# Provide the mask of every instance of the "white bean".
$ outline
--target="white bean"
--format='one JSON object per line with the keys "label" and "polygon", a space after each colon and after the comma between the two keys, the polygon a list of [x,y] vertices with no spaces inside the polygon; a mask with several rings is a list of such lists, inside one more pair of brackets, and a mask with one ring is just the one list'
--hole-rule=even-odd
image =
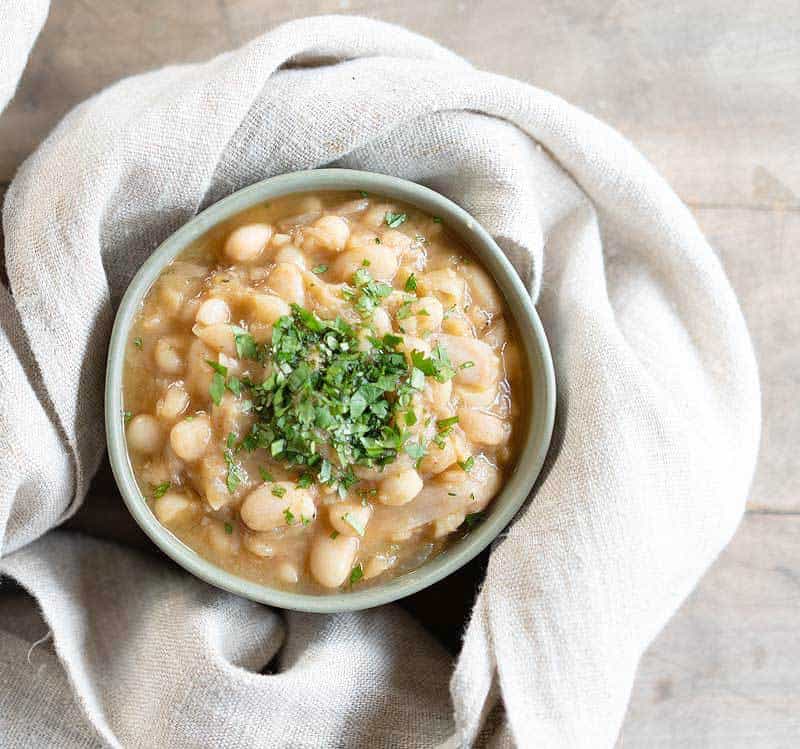
{"label": "white bean", "polygon": [[156,404],[156,412],[159,418],[165,421],[174,421],[185,411],[189,404],[189,396],[181,383],[174,383],[166,389],[163,395]]}
{"label": "white bean", "polygon": [[363,573],[364,579],[371,579],[381,574],[395,564],[397,560],[396,556],[376,555],[369,559],[364,566]]}
{"label": "white bean", "polygon": [[209,544],[214,551],[221,557],[226,557],[235,554],[238,550],[240,542],[238,530],[230,523],[224,523],[220,521],[212,521],[207,530],[207,536]]}
{"label": "white bean", "polygon": [[440,473],[456,462],[457,456],[455,448],[452,439],[447,439],[441,448],[433,442],[428,446],[427,453],[422,459],[420,463],[420,471],[425,474],[435,475]]}
{"label": "white bean", "polygon": [[306,269],[306,257],[301,250],[293,245],[286,245],[277,252],[274,259],[279,263],[291,263],[302,269]]}
{"label": "white bean", "polygon": [[273,233],[273,228],[270,224],[259,223],[240,226],[229,235],[224,246],[224,253],[229,260],[235,263],[243,263],[252,261],[259,257],[270,240]]}
{"label": "white bean", "polygon": [[389,252],[375,248],[368,248],[363,250],[348,250],[339,256],[333,266],[334,276],[344,282],[350,283],[355,272],[367,263],[369,273],[375,279],[389,282],[395,274],[397,266],[396,259]]}
{"label": "white bean", "polygon": [[490,346],[477,339],[443,334],[439,338],[439,343],[446,351],[452,363],[456,369],[455,383],[480,390],[487,388],[497,381],[500,371],[500,360]]}
{"label": "white bean", "polygon": [[253,294],[249,299],[251,312],[254,318],[259,322],[270,325],[273,325],[279,318],[290,314],[291,310],[289,304],[279,296],[272,294]]}
{"label": "white bean", "polygon": [[465,276],[469,285],[472,302],[480,308],[494,315],[502,313],[502,300],[493,279],[481,268],[474,263],[460,265],[461,274]]}
{"label": "white bean", "polygon": [[437,332],[441,326],[444,314],[444,310],[440,301],[434,297],[423,297],[406,306],[401,306],[397,312],[398,322],[408,334],[421,336]]}
{"label": "white bean", "polygon": [[204,413],[189,419],[184,419],[173,426],[170,432],[170,446],[178,457],[189,462],[195,461],[203,456],[211,438],[211,429],[208,417]]}
{"label": "white bean", "polygon": [[229,306],[223,299],[212,297],[201,303],[199,307],[195,318],[197,322],[203,325],[211,325],[230,322],[231,316],[231,312]]}
{"label": "white bean", "polygon": [[292,263],[281,262],[276,265],[271,272],[267,284],[269,289],[275,294],[290,303],[295,303],[302,306],[305,300],[304,280],[300,269]]}
{"label": "white bean", "polygon": [[326,249],[337,253],[343,250],[350,235],[350,228],[347,221],[339,216],[331,215],[325,215],[314,221],[310,228],[303,231],[303,249],[313,252],[319,249]]}
{"label": "white bean", "polygon": [[299,579],[299,573],[296,566],[287,561],[284,561],[279,564],[277,572],[280,581],[286,584],[296,584]]}
{"label": "white bean", "polygon": [[415,469],[408,469],[390,476],[382,480],[378,488],[378,499],[382,504],[395,506],[406,504],[415,498],[423,488],[423,480]]}
{"label": "white bean", "polygon": [[275,550],[272,542],[273,538],[271,535],[259,533],[245,533],[243,536],[243,544],[246,550],[257,556],[265,558],[272,558],[275,554]]}
{"label": "white bean", "polygon": [[149,414],[139,414],[132,419],[128,425],[126,431],[127,443],[130,450],[144,454],[153,454],[159,451],[163,443],[163,436],[158,419]]}
{"label": "white bean", "polygon": [[306,524],[315,518],[316,510],[312,494],[291,482],[282,481],[273,483],[265,483],[255,489],[246,497],[241,506],[240,513],[243,522],[252,530],[265,531],[290,525]]}
{"label": "white bean", "polygon": [[459,528],[465,519],[465,513],[454,513],[435,520],[433,524],[434,538],[441,538],[448,535]]}
{"label": "white bean", "polygon": [[185,365],[184,357],[183,353],[184,349],[184,343],[180,338],[173,336],[168,336],[158,340],[154,348],[154,360],[159,370],[165,373],[174,375],[182,372]]}
{"label": "white bean", "polygon": [[475,443],[487,445],[499,445],[507,441],[511,429],[507,423],[493,414],[461,406],[458,410],[459,425],[470,440]]}
{"label": "white bean", "polygon": [[338,503],[329,507],[329,521],[334,530],[342,534],[350,536],[363,536],[372,513],[372,507],[354,503]]}
{"label": "white bean", "polygon": [[358,538],[345,535],[339,535],[334,538],[327,534],[319,534],[313,539],[309,559],[309,566],[311,573],[318,582],[325,587],[336,588],[343,584],[349,577],[358,548],[359,542]]}
{"label": "white bean", "polygon": [[230,324],[221,323],[208,326],[194,326],[193,331],[203,342],[213,349],[231,357],[236,357],[236,350],[234,333],[233,328]]}
{"label": "white bean", "polygon": [[163,524],[169,526],[181,522],[190,517],[198,511],[198,506],[196,502],[188,498],[185,494],[174,491],[167,491],[164,495],[155,500],[154,507],[154,512],[159,521]]}

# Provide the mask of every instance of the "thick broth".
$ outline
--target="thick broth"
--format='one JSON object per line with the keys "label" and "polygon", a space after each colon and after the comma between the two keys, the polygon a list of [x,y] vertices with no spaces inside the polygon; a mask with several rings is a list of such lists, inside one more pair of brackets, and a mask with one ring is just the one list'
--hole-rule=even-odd
{"label": "thick broth", "polygon": [[[441,221],[410,206],[361,193],[327,192],[287,196],[253,208],[212,229],[168,266],[148,293],[131,331],[126,354],[124,393],[127,445],[141,492],[160,521],[193,550],[232,573],[274,587],[310,593],[361,587],[416,568],[478,522],[513,465],[515,439],[522,411],[521,355],[505,304],[493,280]],[[354,388],[376,363],[403,372],[360,386],[359,393],[322,389],[342,362],[350,367],[347,387]],[[287,364],[279,365],[291,334],[303,337],[305,348]],[[306,409],[311,416],[300,424],[313,439],[282,432],[284,421],[297,422]],[[335,435],[321,426],[345,399]],[[316,332],[319,322],[340,318],[345,324]],[[275,403],[289,397],[288,413]],[[285,373],[299,370],[299,374],[286,384]],[[362,439],[349,432],[371,429]]]}

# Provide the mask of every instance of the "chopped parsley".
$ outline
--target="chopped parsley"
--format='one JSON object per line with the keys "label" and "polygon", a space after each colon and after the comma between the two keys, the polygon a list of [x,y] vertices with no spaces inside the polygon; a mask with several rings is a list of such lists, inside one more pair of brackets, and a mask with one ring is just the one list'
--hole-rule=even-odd
{"label": "chopped parsley", "polygon": [[214,404],[218,406],[221,404],[225,389],[225,377],[218,372],[215,372],[212,377],[211,383],[209,387],[209,394]]}
{"label": "chopped parsley", "polygon": [[359,191],[359,193],[362,198],[366,198],[368,197],[368,193],[367,192],[362,190],[363,191]]}
{"label": "chopped parsley", "polygon": [[451,379],[455,376],[455,370],[450,361],[446,351],[438,344],[433,350],[430,357],[426,357],[423,352],[416,350],[412,351],[411,357],[413,365],[425,375],[434,377],[438,382],[443,383]]}
{"label": "chopped parsley", "polygon": [[227,467],[226,478],[226,486],[230,494],[233,494],[241,483],[243,478],[242,470],[235,458],[235,436],[231,432],[226,441],[226,449],[223,450],[223,456]]}
{"label": "chopped parsley", "polygon": [[352,585],[361,580],[364,574],[362,565],[359,563],[352,569],[349,580],[351,585]]}
{"label": "chopped parsley", "polygon": [[470,529],[474,527],[484,520],[485,512],[477,512],[475,513],[471,513],[466,515],[464,523],[465,523],[468,529]]}
{"label": "chopped parsley", "polygon": [[328,266],[324,264],[319,264],[321,265],[318,265],[312,269],[312,273],[319,275],[320,275],[324,273],[328,270]]}
{"label": "chopped parsley", "polygon": [[346,523],[351,526],[358,535],[363,537],[365,533],[365,527],[363,523],[356,517],[352,513],[348,513],[343,514],[341,519]]}
{"label": "chopped parsley", "polygon": [[233,532],[233,527],[231,523],[225,522],[224,525],[224,529],[226,534],[231,535]]}
{"label": "chopped parsley", "polygon": [[[424,387],[426,375],[444,383],[456,373],[444,349],[437,345],[429,356],[413,350],[410,365],[399,347],[403,338],[392,334],[376,337],[371,327],[372,313],[393,290],[392,286],[372,278],[366,266],[353,273],[352,286],[346,286],[344,296],[362,319],[354,325],[340,317],[326,321],[299,305],[291,305],[291,313],[274,322],[271,342],[259,346],[246,331],[236,328],[237,352],[266,366],[267,377],[258,384],[246,378],[227,383],[228,390],[246,392],[254,424],[235,449],[263,450],[289,470],[299,469],[298,487],[306,488],[316,481],[336,489],[343,498],[357,481],[354,467],[382,468],[404,452],[419,462],[426,453],[426,444],[405,429],[416,424],[417,416],[411,408],[412,395]],[[209,361],[220,381],[212,384],[212,399],[222,398],[227,370]],[[261,473],[263,480],[272,480],[265,468]],[[231,448],[230,463],[235,466]]]}
{"label": "chopped parsley", "polygon": [[171,488],[171,482],[167,481],[159,484],[153,488],[153,498],[158,499],[165,495],[167,491]]}
{"label": "chopped parsley", "polygon": [[[287,525],[292,525],[295,521],[295,516],[288,507],[284,510],[283,514],[286,521]],[[273,488],[273,493],[275,493],[274,490]]]}
{"label": "chopped parsley", "polygon": [[417,280],[414,273],[411,273],[408,277],[404,285],[404,290],[407,292],[412,293],[416,292],[417,288]]}
{"label": "chopped parsley", "polygon": [[232,376],[228,378],[226,385],[229,390],[236,396],[240,395],[241,391],[242,383],[236,376]]}
{"label": "chopped parsley", "polygon": [[238,326],[233,326],[234,340],[238,358],[243,359],[257,359],[257,346],[254,338],[249,332]]}
{"label": "chopped parsley", "polygon": [[132,420],[133,416],[132,412],[128,411],[123,411],[123,420],[126,425]]}
{"label": "chopped parsley", "polygon": [[440,433],[447,434],[451,431],[453,426],[459,422],[459,418],[457,415],[448,418],[439,420],[436,422],[437,428]]}
{"label": "chopped parsley", "polygon": [[265,468],[260,465],[259,472],[261,477],[264,482],[273,482],[274,479],[270,472]]}
{"label": "chopped parsley", "polygon": [[436,223],[441,224],[442,222],[442,218],[438,216],[434,216],[433,218],[433,222]]}
{"label": "chopped parsley", "polygon": [[463,461],[458,462],[459,467],[465,472],[469,472],[474,466],[475,460],[473,456],[470,456]]}
{"label": "chopped parsley", "polygon": [[133,343],[136,348],[141,349],[143,348],[143,339],[138,336],[133,339]]}
{"label": "chopped parsley", "polygon": [[462,363],[459,368],[463,370],[472,368],[475,366],[475,362],[470,360]]}
{"label": "chopped parsley", "polygon": [[404,213],[395,213],[387,211],[384,218],[386,224],[391,228],[396,228],[398,227],[407,220],[407,215]]}
{"label": "chopped parsley", "polygon": [[276,497],[281,498],[285,495],[287,491],[285,487],[279,486],[277,485],[272,487],[271,493]]}
{"label": "chopped parsley", "polygon": [[339,531],[334,530],[330,535],[330,538],[335,540],[340,534]]}

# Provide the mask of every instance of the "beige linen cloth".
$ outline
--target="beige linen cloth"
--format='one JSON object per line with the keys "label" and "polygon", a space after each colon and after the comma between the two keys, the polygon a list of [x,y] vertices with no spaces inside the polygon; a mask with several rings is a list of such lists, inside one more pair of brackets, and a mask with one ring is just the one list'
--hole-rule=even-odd
{"label": "beige linen cloth", "polygon": [[[0,570],[36,599],[43,621],[20,588],[0,590],[0,744],[4,747],[77,746],[166,747],[425,747],[436,746],[610,747],[616,742],[639,657],[734,532],[740,518],[754,465],[760,425],[757,368],[742,316],[719,263],[686,208],[642,156],[610,128],[543,90],[479,70],[430,41],[390,25],[358,18],[320,17],[289,23],[205,64],[175,66],[123,80],[75,108],[19,170],[4,200],[6,287],[0,288]],[[530,502],[495,547],[456,662],[397,606],[342,616],[283,614],[214,589],[162,558],[53,527],[76,510],[103,455],[102,396],[105,352],[116,302],[139,265],[164,238],[204,207],[238,188],[272,175],[328,165],[383,171],[426,184],[462,204],[493,234],[531,290],[551,341],[559,387],[557,427],[548,464]],[[47,9],[43,0],[0,1],[0,96],[9,99]],[[51,635],[27,657],[32,643],[50,629]],[[99,499],[99,505],[122,501],[114,494]],[[272,673],[258,673],[274,657]]]}

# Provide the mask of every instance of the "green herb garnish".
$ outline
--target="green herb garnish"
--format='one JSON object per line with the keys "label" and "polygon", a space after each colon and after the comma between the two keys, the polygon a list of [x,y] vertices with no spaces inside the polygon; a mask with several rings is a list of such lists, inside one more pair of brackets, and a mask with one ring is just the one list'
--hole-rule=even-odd
{"label": "green herb garnish", "polygon": [[352,569],[349,580],[351,585],[355,584],[357,582],[362,579],[364,574],[361,562]]}
{"label": "green herb garnish", "polygon": [[408,277],[404,285],[404,290],[407,292],[412,293],[416,292],[417,288],[417,280],[414,273],[411,273]]}
{"label": "green herb garnish", "polygon": [[259,473],[261,477],[264,482],[272,482],[274,481],[273,477],[269,471],[265,468],[259,465]]}
{"label": "green herb garnish", "polygon": [[138,336],[133,339],[133,343],[136,348],[141,349],[143,348],[143,339]]}
{"label": "green herb garnish", "polygon": [[224,529],[226,534],[231,535],[233,532],[233,527],[231,523],[225,522],[224,525]]}
{"label": "green herb garnish", "polygon": [[132,420],[133,416],[132,412],[128,411],[123,411],[123,420],[126,425]]}
{"label": "green herb garnish", "polygon": [[[295,520],[295,516],[288,507],[284,510],[283,514],[286,520],[287,525],[292,525]],[[273,489],[273,493],[275,493],[274,491]]]}
{"label": "green herb garnish", "polygon": [[475,460],[473,456],[469,456],[466,460],[457,462],[459,466],[464,472],[469,472],[474,466]]}
{"label": "green herb garnish", "polygon": [[346,513],[342,516],[342,520],[352,527],[358,535],[363,537],[365,533],[365,528],[364,524],[359,521],[352,513]]}
{"label": "green herb garnish", "polygon": [[464,521],[468,529],[470,529],[474,527],[484,520],[485,512],[477,512],[473,513],[467,514]]}
{"label": "green herb garnish", "polygon": [[221,404],[225,389],[225,377],[218,372],[215,372],[212,378],[209,388],[209,394],[214,404],[218,406]]}
{"label": "green herb garnish", "polygon": [[286,493],[286,488],[281,486],[276,485],[272,487],[271,493],[278,498],[282,498]]}
{"label": "green herb garnish", "polygon": [[167,491],[171,488],[171,482],[167,481],[156,485],[153,490],[153,498],[158,499],[165,495]]}
{"label": "green herb garnish", "polygon": [[396,228],[407,220],[407,215],[404,213],[400,213],[386,212],[384,219],[386,224],[391,228]]}
{"label": "green herb garnish", "polygon": [[320,275],[324,273],[328,270],[328,266],[324,264],[319,264],[321,265],[318,265],[312,269],[312,273],[319,275]]}
{"label": "green herb garnish", "polygon": [[437,216],[434,216],[433,219],[434,223],[438,223],[441,224],[442,222],[442,218]]}
{"label": "green herb garnish", "polygon": [[232,326],[237,354],[238,358],[243,359],[257,359],[257,346],[254,338],[249,332],[238,326]]}

